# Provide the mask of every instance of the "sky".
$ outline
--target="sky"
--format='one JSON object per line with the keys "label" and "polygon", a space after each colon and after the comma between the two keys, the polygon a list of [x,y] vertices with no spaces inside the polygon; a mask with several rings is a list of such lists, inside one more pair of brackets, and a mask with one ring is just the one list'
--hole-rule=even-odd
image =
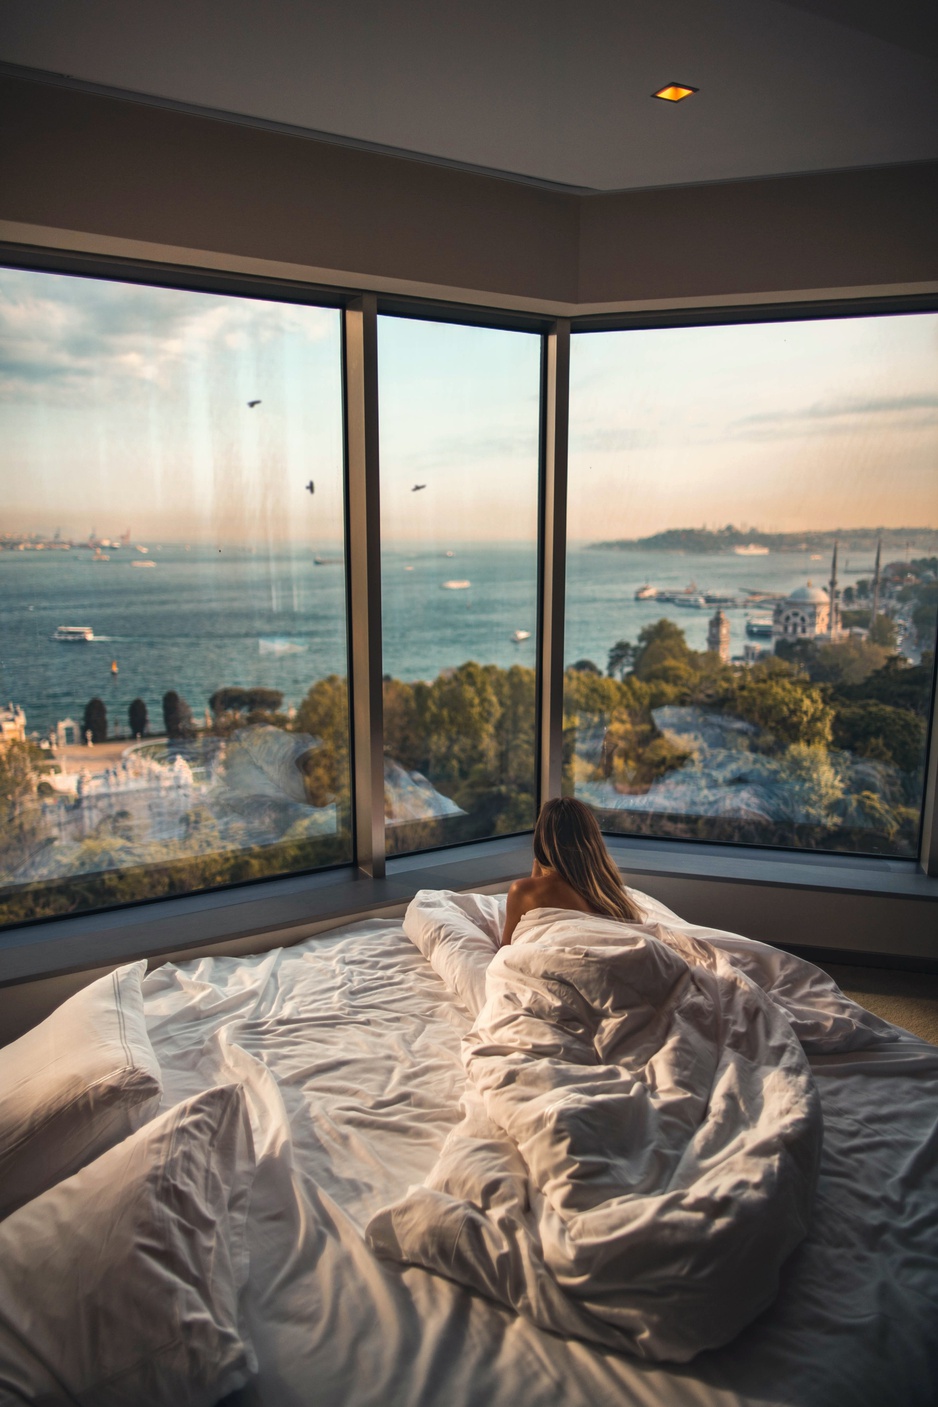
{"label": "sky", "polygon": [[[115,536],[129,527],[135,540],[195,542],[337,543],[342,535],[340,314],[332,310],[14,270],[0,270],[0,531]],[[570,536],[574,541],[643,536],[670,527],[740,524],[776,531],[865,526],[938,526],[938,314],[575,335],[571,385]],[[533,540],[536,534],[539,339],[531,334],[382,317],[379,325],[380,431],[383,536],[389,542]]]}
{"label": "sky", "polygon": [[839,527],[938,527],[938,314],[585,334],[572,339],[569,534],[580,540],[642,537],[673,527],[743,525],[769,531],[827,530]]}

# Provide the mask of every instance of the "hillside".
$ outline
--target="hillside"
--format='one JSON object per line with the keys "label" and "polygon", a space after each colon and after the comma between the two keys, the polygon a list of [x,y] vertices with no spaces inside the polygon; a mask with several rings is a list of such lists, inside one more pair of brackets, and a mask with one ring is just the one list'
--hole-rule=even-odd
{"label": "hillside", "polygon": [[672,529],[643,538],[610,540],[589,544],[589,550],[617,551],[626,550],[677,551],[696,554],[730,553],[736,548],[752,544],[777,552],[830,551],[837,540],[843,549],[874,549],[880,539],[886,558],[909,551],[913,553],[933,553],[938,551],[938,529],[922,527],[896,528],[858,528],[816,532],[774,533],[753,529],[745,530],[729,525],[723,529],[687,528]]}

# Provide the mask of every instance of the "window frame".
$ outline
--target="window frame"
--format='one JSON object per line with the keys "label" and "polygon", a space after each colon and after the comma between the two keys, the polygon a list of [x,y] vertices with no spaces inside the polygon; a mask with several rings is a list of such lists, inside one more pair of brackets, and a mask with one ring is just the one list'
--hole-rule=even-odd
{"label": "window frame", "polygon": [[[377,438],[377,319],[380,315],[532,332],[541,338],[536,659],[537,803],[560,793],[562,726],[570,339],[579,333],[938,312],[938,294],[925,294],[571,316],[524,313],[492,305],[460,304],[280,278],[19,245],[1,245],[0,265],[105,280],[338,309],[341,313],[346,535],[346,604],[352,785],[353,863],[252,880],[171,898],[143,900],[55,919],[37,919],[0,930],[0,984],[29,980],[31,973],[77,970],[104,954],[107,961],[177,949],[164,933],[170,915],[215,913],[209,942],[241,941],[241,916],[254,911],[251,893],[283,897],[283,923],[275,932],[299,938],[308,930],[296,910],[326,889],[333,892],[333,919],[402,903],[422,877],[462,879],[476,887],[498,884],[529,862],[528,832],[387,857],[384,832],[379,469]],[[611,847],[623,869],[698,877],[717,871],[728,881],[823,889],[921,899],[938,897],[938,826],[938,676],[933,681],[918,861],[862,856],[862,876],[855,857],[825,852],[751,850],[743,845],[693,845],[673,839],[610,837]],[[62,934],[84,936],[72,961],[62,951]]]}

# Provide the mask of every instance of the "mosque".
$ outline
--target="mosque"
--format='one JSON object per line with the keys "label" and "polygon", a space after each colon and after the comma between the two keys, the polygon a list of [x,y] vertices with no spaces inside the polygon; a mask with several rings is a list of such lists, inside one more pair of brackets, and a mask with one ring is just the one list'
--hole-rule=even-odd
{"label": "mosque", "polygon": [[837,581],[838,545],[835,541],[833,552],[830,582],[827,588],[814,586],[811,582],[795,590],[787,597],[776,603],[773,615],[773,635],[776,642],[780,639],[815,639],[838,640],[846,633],[842,627],[841,596]]}

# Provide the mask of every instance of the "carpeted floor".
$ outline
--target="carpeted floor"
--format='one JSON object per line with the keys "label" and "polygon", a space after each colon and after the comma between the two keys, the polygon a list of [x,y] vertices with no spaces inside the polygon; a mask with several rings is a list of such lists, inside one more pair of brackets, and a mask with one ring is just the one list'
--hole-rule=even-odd
{"label": "carpeted floor", "polygon": [[830,974],[846,994],[869,1010],[938,1046],[938,975],[912,972],[839,965],[823,964],[824,970]]}

